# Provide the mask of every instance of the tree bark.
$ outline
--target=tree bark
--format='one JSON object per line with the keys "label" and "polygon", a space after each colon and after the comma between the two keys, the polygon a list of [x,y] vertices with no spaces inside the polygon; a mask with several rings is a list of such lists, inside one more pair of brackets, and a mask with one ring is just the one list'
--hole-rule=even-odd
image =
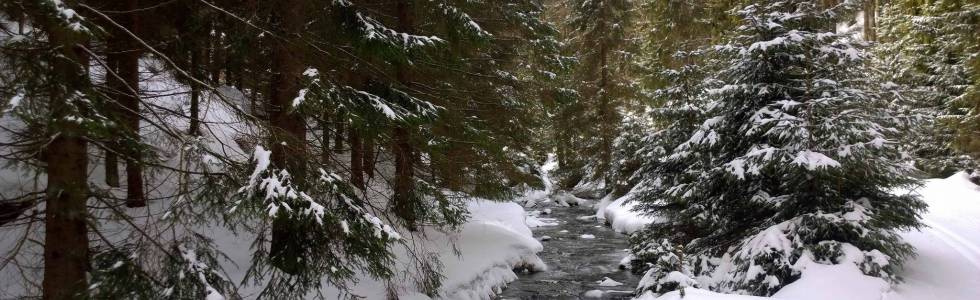
{"label": "tree bark", "polygon": [[[120,149],[119,142],[116,138],[111,138],[106,141],[104,152],[105,154],[104,163],[106,184],[112,187],[120,187],[118,161],[118,156],[116,152]],[[120,54],[122,50],[117,43],[113,42],[107,40],[106,58],[106,62],[108,70],[113,73],[118,72],[118,66],[120,59]],[[113,101],[119,103],[120,95],[126,88],[124,82],[113,74],[107,74],[106,77],[107,94],[112,96]],[[122,109],[114,109],[115,106],[110,106],[107,113],[117,120],[121,117]]]}
{"label": "tree bark", "polygon": [[[399,124],[392,132],[393,141],[392,152],[395,162],[395,172],[394,193],[392,201],[394,212],[405,224],[406,228],[412,231],[416,231],[417,219],[415,209],[417,198],[415,193],[413,157],[414,153],[410,140],[409,132],[405,125]],[[414,22],[414,17],[411,0],[398,0],[396,7],[399,31],[407,33],[413,32]],[[411,83],[409,79],[409,66],[401,64],[396,67],[396,78],[402,86],[409,86]]]}
{"label": "tree bark", "polygon": [[375,175],[375,164],[376,158],[375,147],[375,140],[373,136],[368,135],[364,138],[363,145],[363,153],[364,153],[362,166],[367,177],[368,178],[373,179]]}
{"label": "tree bark", "polygon": [[359,133],[352,127],[348,130],[349,136],[348,140],[351,148],[350,157],[351,180],[353,185],[361,190],[365,190],[364,173],[363,163],[364,157],[364,152],[362,141]]}
{"label": "tree bark", "polygon": [[[307,172],[306,135],[304,118],[292,109],[292,100],[298,95],[303,66],[300,54],[302,50],[294,40],[288,39],[274,44],[272,55],[272,73],[269,96],[269,120],[272,127],[272,139],[270,143],[272,154],[271,160],[274,166],[285,169],[290,173],[292,182],[298,186],[304,186]],[[300,258],[305,244],[306,236],[298,223],[286,214],[276,214],[272,226],[272,239],[270,253],[270,260],[273,266],[289,274],[296,274],[303,267]],[[285,0],[278,3],[275,17],[284,35],[291,38],[301,33],[305,23],[305,15],[301,0]]]}
{"label": "tree bark", "polygon": [[865,0],[864,5],[864,34],[865,40],[870,41],[876,41],[877,39],[876,27],[877,27],[876,19],[877,7],[877,0]]}
{"label": "tree bark", "polygon": [[85,128],[69,118],[77,115],[78,111],[68,99],[76,91],[89,84],[86,71],[78,66],[87,66],[86,56],[80,48],[81,36],[62,26],[59,19],[44,20],[43,25],[52,46],[57,47],[61,56],[52,61],[52,75],[56,84],[52,86],[50,93],[51,131],[47,134],[54,137],[45,149],[47,181],[45,218],[44,275],[42,283],[42,299],[74,299],[87,297],[86,275],[89,267],[89,248],[86,221],[88,215],[86,204],[88,193],[87,173],[88,161]]}
{"label": "tree bark", "polygon": [[339,154],[343,152],[343,139],[345,127],[344,117],[344,113],[338,110],[337,114],[335,115],[335,119],[334,126],[335,124],[334,147],[334,152]]}
{"label": "tree bark", "polygon": [[192,81],[197,80],[204,80],[202,72],[203,66],[200,66],[202,58],[201,50],[196,46],[195,49],[191,49],[191,54],[190,67],[193,78],[190,82],[190,105],[188,134],[194,136],[200,135],[199,105],[200,101],[200,86]]}
{"label": "tree bark", "polygon": [[[143,156],[141,151],[139,126],[140,122],[139,88],[139,59],[141,55],[140,47],[134,39],[121,32],[113,40],[118,43],[122,51],[118,65],[117,74],[121,77],[126,87],[120,91],[117,101],[122,107],[122,117],[124,133],[129,140],[129,145],[122,147],[121,152],[125,155],[127,187],[126,207],[146,207],[143,178]],[[139,32],[138,16],[134,13],[129,13],[121,16],[117,22],[131,32]],[[127,0],[123,3],[125,10],[130,11],[137,9],[138,5],[137,0]]]}

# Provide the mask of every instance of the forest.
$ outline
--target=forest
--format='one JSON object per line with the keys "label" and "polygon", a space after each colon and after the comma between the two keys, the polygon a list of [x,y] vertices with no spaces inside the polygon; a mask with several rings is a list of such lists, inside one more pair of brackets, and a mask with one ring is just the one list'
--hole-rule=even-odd
{"label": "forest", "polygon": [[845,300],[980,300],[980,0],[0,0],[0,299],[418,299]]}

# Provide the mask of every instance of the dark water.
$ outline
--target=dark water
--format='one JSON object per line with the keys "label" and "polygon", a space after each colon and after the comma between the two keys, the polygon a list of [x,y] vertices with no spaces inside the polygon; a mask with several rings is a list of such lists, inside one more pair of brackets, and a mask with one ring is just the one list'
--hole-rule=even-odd
{"label": "dark water", "polygon": [[[546,226],[533,229],[535,237],[540,240],[545,236],[550,236],[551,240],[543,241],[544,249],[539,255],[548,266],[548,271],[519,274],[519,279],[508,285],[497,299],[631,299],[633,290],[641,276],[632,274],[628,271],[619,269],[619,262],[625,255],[624,249],[628,248],[625,236],[617,233],[610,228],[592,219],[584,220],[577,218],[596,214],[590,207],[576,206],[574,207],[552,207],[552,214],[543,216],[557,219],[560,225]],[[623,284],[615,287],[603,287],[598,284],[605,276]],[[586,292],[592,290],[604,290],[603,296],[596,298],[585,297]],[[579,236],[585,234],[595,235],[595,239],[584,239]]]}

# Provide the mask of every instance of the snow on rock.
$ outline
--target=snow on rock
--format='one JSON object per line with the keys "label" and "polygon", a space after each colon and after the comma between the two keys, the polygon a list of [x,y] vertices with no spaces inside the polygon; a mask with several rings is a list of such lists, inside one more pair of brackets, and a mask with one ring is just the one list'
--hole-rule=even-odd
{"label": "snow on rock", "polygon": [[595,205],[597,219],[604,220],[616,231],[622,233],[632,233],[641,229],[655,220],[653,217],[643,215],[633,210],[637,203],[630,201],[630,197],[631,193],[627,193],[625,196],[615,199],[611,199],[613,195],[608,195]]}
{"label": "snow on rock", "polygon": [[582,239],[595,239],[595,236],[591,234],[584,234],[579,237]]}
{"label": "snow on rock", "polygon": [[604,287],[614,287],[623,285],[623,283],[614,280],[608,277],[604,277],[604,279],[600,281],[596,281],[598,285]]}

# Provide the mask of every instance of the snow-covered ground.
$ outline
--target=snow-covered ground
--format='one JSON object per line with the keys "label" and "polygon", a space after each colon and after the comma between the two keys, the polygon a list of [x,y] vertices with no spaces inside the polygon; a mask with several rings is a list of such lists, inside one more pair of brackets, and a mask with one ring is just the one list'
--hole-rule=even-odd
{"label": "snow-covered ground", "polygon": [[[903,232],[902,236],[917,249],[918,255],[906,262],[900,274],[905,282],[891,287],[880,279],[863,275],[854,265],[827,265],[808,263],[799,280],[783,288],[771,298],[790,300],[964,300],[980,299],[980,187],[969,182],[965,173],[959,173],[949,178],[927,180],[922,188],[917,191],[929,205],[929,211],[923,215],[923,221],[928,227],[918,231]],[[698,289],[688,288],[683,299],[700,300],[748,300],[765,298],[738,295],[726,295]],[[678,291],[658,296],[649,293],[635,298],[639,300],[670,300],[681,299]]]}

